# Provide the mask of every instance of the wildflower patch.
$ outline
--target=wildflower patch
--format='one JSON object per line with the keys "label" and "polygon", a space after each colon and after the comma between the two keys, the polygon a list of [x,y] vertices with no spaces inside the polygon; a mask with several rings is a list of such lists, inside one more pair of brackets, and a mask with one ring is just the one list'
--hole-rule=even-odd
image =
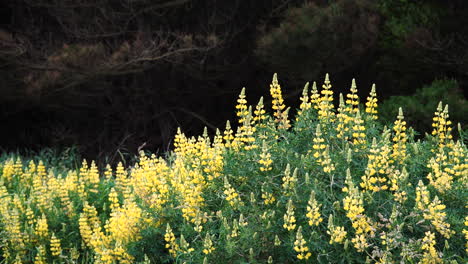
{"label": "wildflower patch", "polygon": [[[285,105],[281,86],[275,73],[270,88],[271,101],[260,98],[256,106],[248,105],[245,88],[241,92],[234,110],[238,117],[233,128],[228,120],[223,131],[217,130],[211,138],[206,131],[199,137],[186,137],[179,128],[174,140],[174,151],[168,154],[166,159],[141,152],[138,162],[128,167],[123,166],[99,168],[92,162],[84,161],[79,168],[53,168],[39,158],[27,160],[13,155],[0,162],[0,263],[278,263],[465,263],[468,258],[468,170],[466,137],[461,130],[455,136],[447,107],[440,103],[434,114],[432,134],[421,140],[414,140],[415,133],[405,119],[404,108],[400,108],[394,123],[387,128],[378,122],[377,88],[373,85],[365,102],[361,102],[354,78],[348,95],[339,95],[339,106],[334,106],[334,94],[328,73],[320,90],[314,81],[310,92],[307,83],[300,99],[301,103],[294,120],[289,120],[290,108]],[[269,104],[272,115],[267,115]]]}

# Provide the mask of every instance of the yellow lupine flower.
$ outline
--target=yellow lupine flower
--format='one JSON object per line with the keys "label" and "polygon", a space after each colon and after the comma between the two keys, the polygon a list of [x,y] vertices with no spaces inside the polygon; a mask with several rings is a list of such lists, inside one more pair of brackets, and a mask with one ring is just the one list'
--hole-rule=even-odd
{"label": "yellow lupine flower", "polygon": [[400,106],[398,115],[393,128],[395,135],[393,138],[393,151],[391,155],[392,159],[401,164],[402,162],[403,164],[407,157],[406,149],[406,145],[408,138],[406,134],[406,121],[404,121],[404,117],[403,112],[401,107]]}
{"label": "yellow lupine flower", "polygon": [[209,233],[207,233],[205,237],[203,245],[203,249],[202,252],[206,255],[210,254],[211,253],[215,250],[215,246],[214,248],[213,243],[211,237]]}
{"label": "yellow lupine flower", "polygon": [[240,199],[238,192],[231,186],[226,177],[224,179],[224,193],[226,197],[225,198],[231,206],[236,206],[242,204],[242,202]]}
{"label": "yellow lupine flower", "polygon": [[336,116],[337,118],[336,126],[337,138],[347,140],[348,138],[348,131],[350,130],[349,125],[354,119],[349,114],[346,110],[346,106],[343,97],[343,96],[340,92],[339,99],[339,106],[337,110],[338,112]]}
{"label": "yellow lupine flower", "polygon": [[375,84],[373,84],[371,90],[371,91],[367,99],[365,112],[369,114],[371,118],[371,119],[375,120],[378,119],[377,114],[377,104],[378,98],[377,100],[376,93]]}
{"label": "yellow lupine flower", "polygon": [[432,135],[435,136],[438,146],[437,148],[448,146],[452,145],[449,143],[452,138],[451,132],[452,128],[451,129],[452,122],[447,118],[449,117],[448,110],[448,105],[446,105],[442,112],[442,102],[439,102],[439,104],[435,113],[435,115],[433,119],[432,127],[433,127]]}
{"label": "yellow lupine flower", "polygon": [[308,222],[310,226],[316,225],[314,226],[316,226],[323,221],[323,217],[322,219],[319,209],[320,211],[320,205],[316,200],[314,191],[312,191],[310,195],[310,196],[307,207],[307,212],[306,216],[309,220]]}
{"label": "yellow lupine flower", "polygon": [[306,245],[307,243],[303,237],[302,232],[302,227],[300,226],[296,234],[296,239],[294,242],[294,251],[298,252],[297,257],[300,260],[304,259],[306,260],[310,258],[311,254],[308,247]]}
{"label": "yellow lupine flower", "polygon": [[166,229],[165,236],[164,234],[164,239],[166,242],[165,246],[168,250],[170,254],[174,257],[176,257],[179,250],[179,246],[176,242],[176,239],[171,227],[170,226],[168,222]]}
{"label": "yellow lupine flower", "polygon": [[355,147],[354,151],[358,151],[359,148],[364,148],[366,143],[366,137],[365,130],[364,121],[361,117],[359,109],[357,109],[353,121],[352,132],[351,130],[352,136],[352,142]]}
{"label": "yellow lupine flower", "polygon": [[307,82],[304,87],[303,90],[302,95],[300,98],[301,104],[300,104],[298,113],[296,119],[297,122],[303,113],[303,112],[311,108],[312,106],[311,102],[309,101],[308,90],[309,82]]}
{"label": "yellow lupine flower", "polygon": [[260,97],[259,101],[254,111],[254,114],[253,121],[257,124],[261,126],[264,126],[263,122],[266,120],[267,116],[266,117],[266,112],[264,108],[263,97]]}
{"label": "yellow lupine flower", "polygon": [[35,231],[36,236],[37,236],[41,239],[47,239],[49,234],[49,229],[46,216],[44,215],[46,214],[42,214],[41,218],[37,220]]}
{"label": "yellow lupine flower", "polygon": [[34,264],[45,264],[47,263],[46,256],[46,251],[43,245],[39,245],[37,248],[37,252],[34,260]]}
{"label": "yellow lupine flower", "polygon": [[61,245],[60,240],[56,237],[54,233],[53,233],[50,240],[50,248],[52,256],[58,256],[61,254],[62,248],[61,250]]}
{"label": "yellow lupine flower", "polygon": [[239,124],[239,125],[243,125],[244,122],[246,117],[248,114],[247,107],[248,109],[247,102],[245,92],[245,87],[243,87],[240,94],[239,95],[239,99],[238,97],[237,102],[238,103],[236,106],[237,113],[236,113],[239,118],[238,120]]}
{"label": "yellow lupine flower", "polygon": [[358,112],[359,108],[358,109],[359,101],[359,97],[357,93],[358,92],[355,80],[353,77],[351,86],[350,91],[351,92],[346,95],[346,112],[347,112],[351,115],[353,115]]}
{"label": "yellow lupine flower", "polygon": [[331,244],[336,243],[340,244],[344,243],[344,241],[347,235],[347,233],[344,228],[345,227],[339,226],[330,226],[328,232],[327,230],[327,234],[329,234],[331,238],[329,243]]}
{"label": "yellow lupine flower", "polygon": [[420,180],[416,189],[416,208],[422,212],[424,220],[429,220],[436,230],[443,236],[448,239],[456,232],[450,229],[450,224],[446,222],[446,214],[444,211],[445,207],[436,195],[434,199],[431,203],[430,200],[430,194],[425,185]]}
{"label": "yellow lupine flower", "polygon": [[439,257],[435,247],[436,242],[435,241],[435,235],[431,232],[429,231],[425,233],[425,237],[422,240],[422,244],[421,248],[424,252],[423,258],[420,262],[420,263],[425,264],[429,264],[442,263],[442,261]]}
{"label": "yellow lupine flower", "polygon": [[294,215],[294,207],[292,203],[292,200],[289,200],[287,206],[287,211],[283,218],[284,218],[284,221],[283,228],[287,229],[289,231],[294,230],[296,227],[296,219]]}
{"label": "yellow lupine flower", "polygon": [[322,86],[320,101],[319,105],[318,106],[318,113],[319,119],[323,122],[334,122],[335,116],[332,110],[334,109],[333,102],[333,92],[331,89],[332,86],[330,82],[328,72],[325,77],[325,80],[323,85]]}
{"label": "yellow lupine flower", "polygon": [[285,108],[284,101],[282,95],[281,87],[278,82],[277,76],[276,72],[273,76],[272,84],[270,84],[270,93],[272,97],[273,101],[272,102],[272,108],[274,112],[273,115],[275,119],[275,122],[279,123],[280,122],[283,111]]}
{"label": "yellow lupine flower", "polygon": [[271,155],[268,151],[268,148],[266,144],[266,141],[263,141],[262,148],[262,152],[260,155],[260,160],[257,162],[261,165],[260,167],[260,171],[265,172],[263,171],[268,171],[272,170],[271,164],[273,163],[272,158],[271,160]]}

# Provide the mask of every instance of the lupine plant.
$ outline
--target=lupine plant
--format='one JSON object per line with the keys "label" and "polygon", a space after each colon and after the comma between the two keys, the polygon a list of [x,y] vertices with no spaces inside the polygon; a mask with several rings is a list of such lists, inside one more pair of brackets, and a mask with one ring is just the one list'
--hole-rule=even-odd
{"label": "lupine plant", "polygon": [[53,168],[39,158],[27,159],[12,155],[0,164],[0,263],[466,263],[468,250],[468,154],[463,131],[459,130],[455,140],[447,106],[441,103],[435,111],[432,134],[423,140],[414,141],[414,132],[405,119],[404,111],[401,107],[392,126],[384,127],[378,123],[377,95],[375,85],[364,103],[360,101],[354,79],[348,94],[339,96],[339,106],[335,107],[332,87],[328,74],[320,91],[314,81],[310,93],[306,84],[300,99],[301,103],[294,120],[289,118],[290,108],[284,104],[281,87],[275,74],[270,88],[272,115],[268,115],[262,97],[256,106],[248,105],[245,88],[241,92],[235,108],[238,117],[236,132],[229,122],[211,138],[206,131],[199,137],[187,137],[179,129],[174,140],[174,151],[163,158],[141,152],[138,162],[126,168],[121,163],[115,168],[98,168],[94,162],[85,161],[77,168]]}

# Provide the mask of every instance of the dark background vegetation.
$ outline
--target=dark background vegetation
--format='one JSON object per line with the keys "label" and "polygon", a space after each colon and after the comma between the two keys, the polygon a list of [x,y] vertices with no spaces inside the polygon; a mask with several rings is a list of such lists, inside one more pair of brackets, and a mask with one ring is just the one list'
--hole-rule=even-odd
{"label": "dark background vegetation", "polygon": [[273,72],[277,72],[288,104],[295,105],[306,81],[315,81],[321,85],[325,73],[330,73],[335,92],[347,92],[352,78],[356,78],[361,97],[365,99],[372,84],[376,82],[379,101],[388,100],[382,106],[384,122],[392,122],[399,105],[408,110],[407,117],[420,133],[429,131],[431,117],[439,100],[449,103],[451,116],[454,121],[467,125],[468,47],[468,4],[463,0],[329,0],[258,0],[254,1],[228,0],[3,0],[0,4],[0,147],[2,151],[39,150],[46,147],[64,149],[75,145],[83,157],[114,162],[122,157],[122,153],[136,153],[140,147],[161,153],[169,149],[174,134],[179,125],[187,135],[199,135],[205,125],[212,134],[216,128],[223,128],[227,118],[233,120],[235,100],[242,87],[246,87],[250,103],[255,105],[260,95],[267,95]]}

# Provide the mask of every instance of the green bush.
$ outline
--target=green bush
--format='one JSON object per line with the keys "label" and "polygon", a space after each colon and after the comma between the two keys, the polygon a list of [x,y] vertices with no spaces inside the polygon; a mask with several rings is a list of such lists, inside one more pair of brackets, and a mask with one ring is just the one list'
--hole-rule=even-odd
{"label": "green bush", "polygon": [[444,79],[435,81],[431,84],[417,90],[414,94],[407,96],[391,96],[380,105],[380,114],[382,121],[388,124],[393,122],[394,117],[398,112],[399,107],[405,108],[405,116],[409,123],[413,126],[415,130],[421,133],[431,133],[432,129],[432,117],[439,103],[448,104],[450,108],[450,118],[454,123],[454,127],[459,121],[466,130],[466,124],[468,124],[468,102],[464,97],[463,93],[455,80]]}

